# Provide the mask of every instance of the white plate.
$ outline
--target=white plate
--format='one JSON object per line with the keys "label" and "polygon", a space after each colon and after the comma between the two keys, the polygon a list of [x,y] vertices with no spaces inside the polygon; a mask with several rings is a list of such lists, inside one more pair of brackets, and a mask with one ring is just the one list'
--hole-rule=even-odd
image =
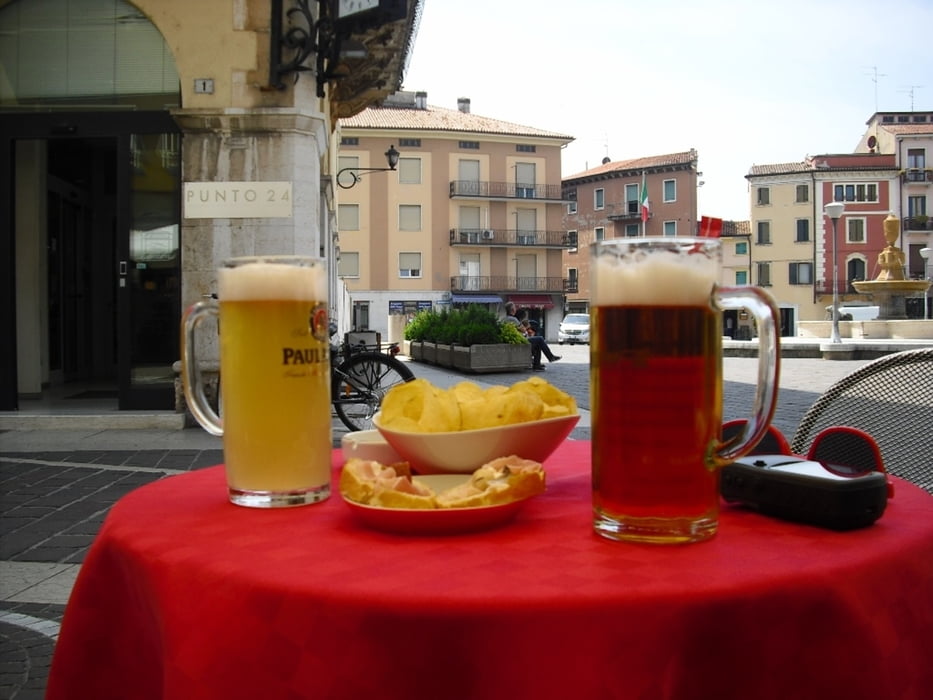
{"label": "white plate", "polygon": [[[512,520],[528,499],[497,505],[466,508],[418,509],[389,508],[359,504],[344,497],[345,503],[349,506],[354,516],[363,524],[372,529],[398,534],[423,535],[453,534],[479,531],[500,526]],[[438,492],[454,487],[468,480],[469,475],[453,474],[414,477]]]}

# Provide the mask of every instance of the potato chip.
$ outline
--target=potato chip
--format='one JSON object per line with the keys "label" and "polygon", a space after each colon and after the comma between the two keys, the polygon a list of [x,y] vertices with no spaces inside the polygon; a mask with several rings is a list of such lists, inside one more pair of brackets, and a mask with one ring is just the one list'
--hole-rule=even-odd
{"label": "potato chip", "polygon": [[447,432],[487,428],[577,414],[576,401],[570,396],[537,376],[516,383],[510,387],[495,385],[484,390],[474,382],[462,381],[446,390],[438,389],[422,378],[395,387],[388,392],[382,404],[381,426],[403,432]]}

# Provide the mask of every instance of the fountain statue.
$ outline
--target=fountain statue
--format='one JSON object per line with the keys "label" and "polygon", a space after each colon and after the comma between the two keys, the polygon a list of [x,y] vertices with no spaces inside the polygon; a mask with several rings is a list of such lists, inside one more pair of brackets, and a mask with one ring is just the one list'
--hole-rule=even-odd
{"label": "fountain statue", "polygon": [[910,280],[905,277],[905,254],[895,244],[900,232],[900,220],[891,213],[883,223],[885,238],[888,244],[878,256],[878,266],[882,269],[875,280],[851,283],[860,294],[868,294],[879,307],[879,320],[907,319],[905,295],[924,294],[931,284],[930,280]]}

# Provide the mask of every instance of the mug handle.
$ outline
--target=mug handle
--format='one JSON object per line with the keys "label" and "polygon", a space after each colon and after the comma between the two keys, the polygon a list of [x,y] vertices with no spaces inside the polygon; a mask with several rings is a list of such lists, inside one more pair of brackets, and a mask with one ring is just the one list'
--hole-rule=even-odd
{"label": "mug handle", "polygon": [[181,338],[182,378],[185,398],[189,409],[197,421],[208,433],[219,437],[223,436],[222,420],[209,404],[206,397],[195,349],[195,331],[198,325],[209,316],[219,317],[219,308],[216,300],[198,302],[190,307],[183,313]]}
{"label": "mug handle", "polygon": [[762,289],[755,287],[719,287],[714,292],[714,305],[721,310],[735,310],[744,309],[750,312],[756,321],[759,335],[758,352],[758,375],[752,416],[735,435],[716,446],[712,456],[713,464],[718,467],[731,463],[750,453],[768,430],[775,408],[779,381],[780,361],[779,336],[777,332],[779,313],[771,296]]}

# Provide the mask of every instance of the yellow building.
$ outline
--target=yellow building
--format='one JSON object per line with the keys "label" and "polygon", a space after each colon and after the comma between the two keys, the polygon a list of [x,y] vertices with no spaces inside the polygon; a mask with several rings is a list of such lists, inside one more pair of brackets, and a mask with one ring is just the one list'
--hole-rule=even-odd
{"label": "yellow building", "polygon": [[[545,336],[555,339],[568,282],[562,272],[561,252],[572,245],[561,225],[561,148],[572,140],[570,136],[474,114],[468,98],[459,99],[456,109],[429,105],[425,92],[402,92],[339,123],[340,137],[338,191],[339,273],[353,300],[355,328],[379,331],[391,340],[400,340],[405,321],[419,309],[471,303],[485,304],[496,311],[504,301],[516,301],[520,313],[541,322]],[[363,173],[356,182],[353,171],[387,167],[385,154],[392,146],[400,152],[396,171]]]}

